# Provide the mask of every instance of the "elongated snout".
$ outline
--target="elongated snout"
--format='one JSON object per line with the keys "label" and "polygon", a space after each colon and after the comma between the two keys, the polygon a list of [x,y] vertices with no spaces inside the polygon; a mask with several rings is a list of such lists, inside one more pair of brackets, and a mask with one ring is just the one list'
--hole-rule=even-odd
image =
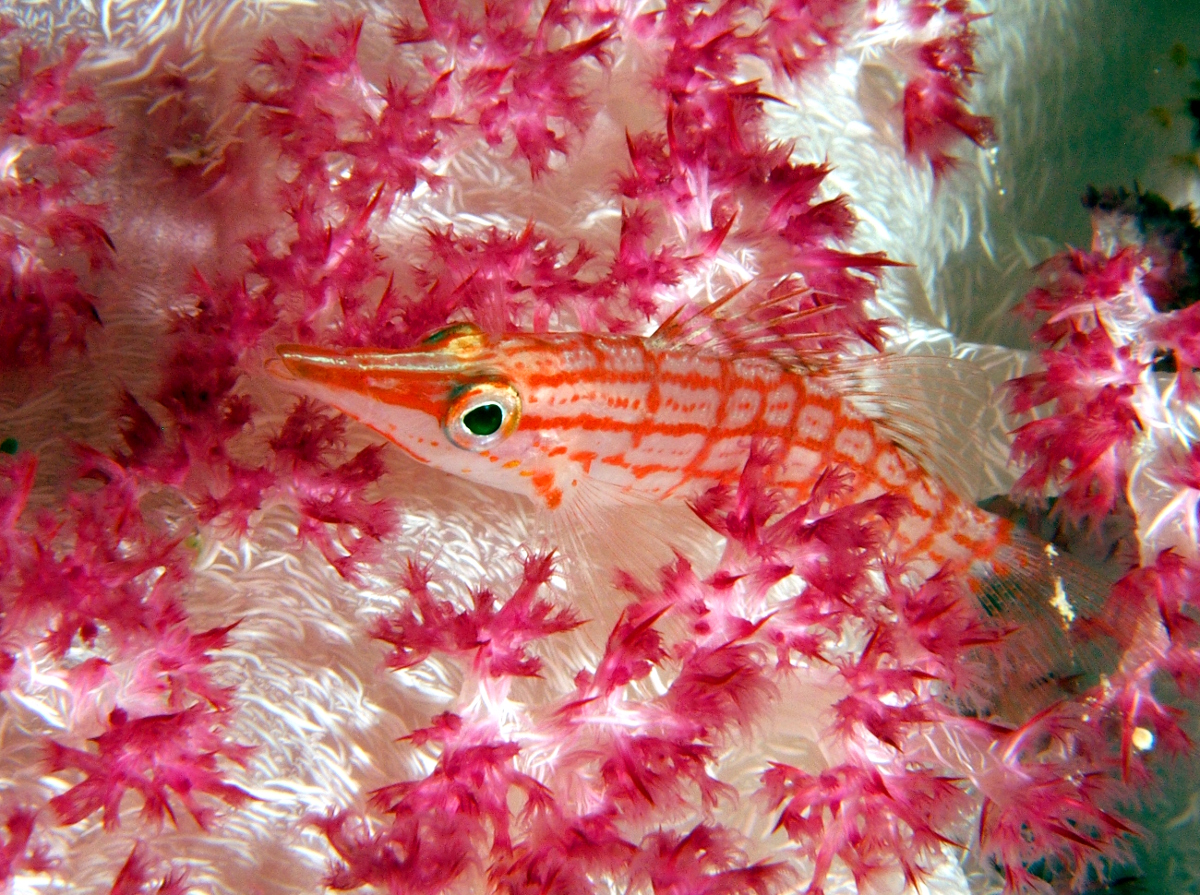
{"label": "elongated snout", "polygon": [[332,348],[290,344],[277,346],[277,357],[267,363],[268,371],[292,390],[316,398],[369,423],[387,407],[402,407],[423,412],[440,422],[452,391],[471,378],[472,372],[456,354],[436,349],[383,350],[367,348]]}
{"label": "elongated snout", "polygon": [[282,344],[276,348],[278,357],[268,361],[267,368],[273,375],[286,380],[304,380],[359,391],[370,380],[374,386],[395,385],[397,380],[408,377],[448,376],[462,369],[464,363],[458,358],[438,351],[418,350],[383,350],[362,348],[342,349],[290,344]]}

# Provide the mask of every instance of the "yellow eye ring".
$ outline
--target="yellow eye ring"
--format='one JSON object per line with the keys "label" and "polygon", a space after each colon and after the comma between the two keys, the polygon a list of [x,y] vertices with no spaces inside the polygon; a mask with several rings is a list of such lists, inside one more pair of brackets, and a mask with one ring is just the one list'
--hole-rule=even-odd
{"label": "yellow eye ring", "polygon": [[512,386],[505,383],[483,382],[455,389],[443,425],[444,432],[451,442],[461,448],[474,451],[482,451],[509,437],[518,427],[521,409],[520,396]]}

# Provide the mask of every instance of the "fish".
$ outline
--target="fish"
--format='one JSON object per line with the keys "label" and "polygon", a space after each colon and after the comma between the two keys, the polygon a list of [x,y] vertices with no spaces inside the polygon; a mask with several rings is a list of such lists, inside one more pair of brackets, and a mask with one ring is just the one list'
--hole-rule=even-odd
{"label": "fish", "polygon": [[770,486],[792,503],[808,500],[821,474],[835,466],[847,480],[841,506],[888,494],[904,496],[907,508],[892,534],[891,555],[930,574],[942,569],[969,577],[983,610],[1019,632],[1021,655],[1011,661],[1060,682],[1080,677],[1071,627],[1098,609],[1107,585],[1087,569],[972,502],[966,482],[979,463],[960,443],[947,444],[947,432],[973,422],[945,411],[955,393],[979,391],[979,375],[969,375],[965,360],[886,354],[849,358],[812,348],[812,326],[790,331],[764,302],[734,313],[733,294],[689,314],[677,311],[649,336],[573,332],[489,334],[470,322],[443,326],[411,348],[394,350],[279,344],[271,372],[308,397],[320,399],[380,433],[417,461],[483,485],[524,496],[543,512],[579,528],[612,507],[691,503],[714,487],[735,488],[756,445],[771,444],[774,458]]}

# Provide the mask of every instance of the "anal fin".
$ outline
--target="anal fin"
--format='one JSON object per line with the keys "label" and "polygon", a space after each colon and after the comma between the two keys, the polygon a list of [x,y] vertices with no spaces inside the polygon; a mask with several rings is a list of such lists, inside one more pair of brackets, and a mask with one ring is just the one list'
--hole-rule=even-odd
{"label": "anal fin", "polygon": [[[544,512],[544,521],[562,552],[560,567],[579,613],[594,621],[588,627],[591,638],[601,637],[612,627],[631,597],[617,585],[617,572],[625,573],[644,583],[654,584],[660,570],[681,554],[694,563],[698,558],[719,556],[720,536],[705,525],[683,501],[659,502],[630,495],[602,483],[586,481],[558,509]],[[712,569],[696,567],[697,575],[706,576]]]}

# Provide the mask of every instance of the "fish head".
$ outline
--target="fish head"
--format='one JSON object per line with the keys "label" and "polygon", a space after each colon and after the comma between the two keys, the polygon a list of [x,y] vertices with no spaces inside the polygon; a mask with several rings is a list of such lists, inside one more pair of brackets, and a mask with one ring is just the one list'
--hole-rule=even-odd
{"label": "fish head", "polygon": [[556,345],[535,336],[492,336],[465,322],[440,329],[411,349],[327,348],[288,344],[277,347],[278,358],[268,363],[269,370],[298,393],[321,400],[377,431],[418,461],[463,478],[526,496],[555,508],[561,499],[561,489],[555,486],[556,459],[565,453],[556,434],[521,427],[522,408],[529,389],[529,373],[555,361]]}

